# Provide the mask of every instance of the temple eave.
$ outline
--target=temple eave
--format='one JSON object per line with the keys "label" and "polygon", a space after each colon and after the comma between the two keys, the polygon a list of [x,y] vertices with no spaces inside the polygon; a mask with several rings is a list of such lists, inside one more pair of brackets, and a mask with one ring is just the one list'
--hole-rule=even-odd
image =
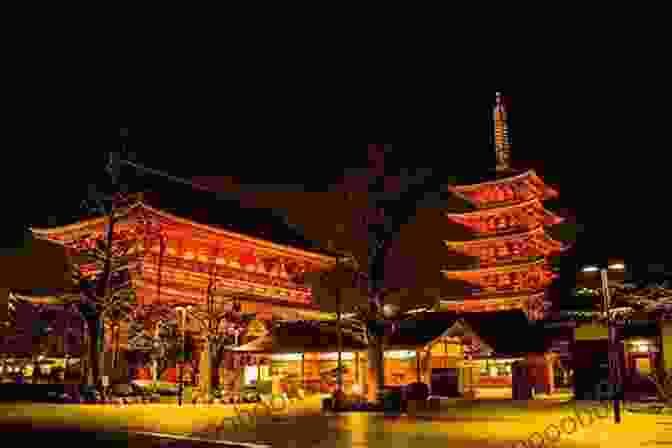
{"label": "temple eave", "polygon": [[495,206],[486,208],[480,208],[472,211],[455,213],[451,212],[445,212],[445,216],[451,219],[460,219],[465,217],[498,215],[505,211],[537,204],[538,203],[541,207],[546,215],[557,219],[564,220],[564,219],[541,205],[541,201],[537,198],[533,198],[528,200],[506,203],[501,203]]}
{"label": "temple eave", "polygon": [[468,296],[461,298],[445,298],[440,300],[440,306],[444,308],[468,311],[467,310],[481,311],[485,308],[491,308],[495,309],[499,307],[523,308],[531,301],[543,300],[546,296],[546,290],[537,291],[522,294],[518,293],[505,293],[481,295]]}
{"label": "temple eave", "polygon": [[444,240],[444,244],[450,247],[456,247],[477,246],[488,245],[494,242],[501,242],[521,240],[540,234],[544,234],[544,240],[554,246],[560,246],[563,244],[553,238],[546,232],[543,225],[534,229],[523,232],[513,233],[473,238],[473,239],[458,241]]}
{"label": "temple eave", "polygon": [[[216,238],[224,238],[252,244],[257,247],[287,255],[298,257],[316,262],[325,267],[335,264],[335,258],[330,256],[268,241],[233,232],[209,225],[199,223],[155,208],[142,202],[138,202],[129,207],[129,211],[141,209],[169,222],[194,228],[201,229]],[[63,239],[66,235],[104,227],[107,223],[107,217],[98,217],[84,220],[73,224],[46,229],[34,228],[29,229],[35,236],[56,241]]]}
{"label": "temple eave", "polygon": [[442,270],[441,272],[445,275],[449,276],[476,275],[484,274],[485,275],[492,273],[503,273],[523,271],[536,266],[542,266],[546,264],[546,260],[540,259],[541,260],[526,263],[501,266],[497,266],[485,268],[468,269],[458,270]]}
{"label": "temple eave", "polygon": [[547,293],[547,289],[533,289],[535,290],[523,291],[513,291],[477,294],[454,297],[447,296],[440,299],[441,303],[475,302],[476,301],[490,302],[494,303],[498,301],[507,300],[517,300],[544,297]]}
{"label": "temple eave", "polygon": [[532,175],[537,175],[533,170],[528,170],[519,174],[501,179],[483,182],[474,184],[454,186],[449,186],[449,190],[456,193],[470,192],[479,190],[484,187],[498,185],[507,184],[514,181],[520,180]]}
{"label": "temple eave", "polygon": [[535,199],[542,200],[552,199],[559,195],[557,191],[545,184],[541,178],[531,169],[520,174],[511,176],[505,178],[468,185],[450,186],[449,191],[470,203],[480,209],[498,208],[504,205],[509,205],[517,200],[512,198],[508,199],[474,197],[474,194],[494,187],[505,186],[512,187],[517,183],[524,182],[529,184],[537,191]]}

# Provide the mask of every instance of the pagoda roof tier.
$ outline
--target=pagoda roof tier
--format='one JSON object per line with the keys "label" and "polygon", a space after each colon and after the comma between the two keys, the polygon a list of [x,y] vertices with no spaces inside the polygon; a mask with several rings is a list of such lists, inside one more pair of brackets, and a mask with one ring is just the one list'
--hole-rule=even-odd
{"label": "pagoda roof tier", "polygon": [[550,226],[562,223],[564,219],[547,210],[537,198],[528,201],[502,207],[459,213],[444,213],[450,220],[469,229],[479,237],[494,236],[507,236],[534,230],[541,226]]}
{"label": "pagoda roof tier", "polygon": [[531,206],[538,206],[542,208],[547,215],[557,218],[558,223],[564,221],[564,218],[561,218],[551,211],[545,209],[538,199],[534,198],[523,202],[502,205],[495,208],[482,209],[457,213],[453,213],[447,212],[445,215],[452,219],[455,218],[479,216],[495,216],[500,215],[506,211],[520,209]]}
{"label": "pagoda roof tier", "polygon": [[504,205],[526,201],[533,199],[544,200],[554,198],[558,196],[557,192],[549,186],[544,183],[534,170],[528,170],[523,173],[496,180],[488,181],[470,185],[454,186],[449,187],[450,191],[480,209],[496,207]]}
{"label": "pagoda roof tier", "polygon": [[475,292],[471,295],[477,295],[501,293],[518,293],[541,290],[547,288],[557,276],[549,269],[545,258],[535,262],[503,266],[495,266],[476,269],[443,271],[444,276],[449,279],[462,281],[473,285]]}
{"label": "pagoda roof tier", "polygon": [[[134,217],[152,221],[155,225],[161,228],[161,232],[171,238],[202,242],[219,247],[235,248],[244,252],[254,250],[258,253],[273,257],[283,257],[316,264],[324,268],[335,264],[335,258],[318,250],[306,250],[250,236],[224,229],[215,225],[205,224],[181,217],[153,207],[140,200],[129,207],[127,217],[120,219],[115,227],[121,229],[120,233],[127,232],[129,227],[133,227]],[[48,229],[30,228],[35,236],[67,244],[92,233],[103,235],[109,218],[103,217],[84,220],[73,224]]]}
{"label": "pagoda roof tier", "polygon": [[486,293],[469,295],[453,296],[442,296],[439,303],[447,303],[467,301],[467,302],[478,301],[487,301],[489,304],[492,301],[499,301],[505,299],[517,299],[533,297],[544,297],[548,294],[547,290],[542,288],[542,289],[520,292],[505,291],[501,292]]}
{"label": "pagoda roof tier", "polygon": [[511,295],[503,297],[493,298],[471,298],[460,300],[441,300],[440,305],[442,310],[463,313],[472,313],[499,312],[513,310],[520,310],[524,311],[529,320],[538,320],[543,319],[550,304],[545,300],[546,292],[537,292],[537,293],[522,295]]}
{"label": "pagoda roof tier", "polygon": [[477,238],[469,240],[459,241],[451,241],[445,240],[444,242],[448,247],[455,248],[474,246],[493,245],[491,243],[516,241],[533,238],[534,237],[542,237],[552,242],[554,246],[560,249],[565,247],[562,243],[553,239],[545,230],[544,226],[540,226],[534,229],[519,233],[497,236],[491,236],[483,238]]}
{"label": "pagoda roof tier", "polygon": [[484,268],[465,269],[455,270],[441,270],[447,277],[460,276],[458,277],[469,276],[478,276],[502,273],[509,273],[527,271],[536,267],[544,267],[548,262],[543,258],[532,262],[501,266],[495,266]]}
{"label": "pagoda roof tier", "polygon": [[565,250],[566,246],[550,237],[542,226],[530,231],[505,236],[493,237],[463,241],[444,241],[447,247],[470,257],[477,257],[481,266],[507,265],[527,261],[532,258],[545,256]]}

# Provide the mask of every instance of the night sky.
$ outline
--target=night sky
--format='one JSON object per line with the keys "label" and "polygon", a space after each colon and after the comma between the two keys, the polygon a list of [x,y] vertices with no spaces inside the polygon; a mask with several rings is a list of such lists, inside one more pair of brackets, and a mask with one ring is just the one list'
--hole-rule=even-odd
{"label": "night sky", "polygon": [[[548,207],[575,218],[581,229],[574,256],[567,259],[570,264],[589,262],[602,255],[623,256],[634,265],[667,262],[671,237],[666,219],[670,204],[669,132],[662,106],[651,108],[650,100],[584,91],[516,93],[504,91],[509,110],[513,165],[519,168],[534,167],[545,181],[559,190],[561,196]],[[116,128],[94,128],[84,131],[76,126],[44,130],[43,135],[27,134],[15,149],[12,163],[20,177],[10,182],[6,179],[12,213],[9,228],[17,229],[26,225],[44,226],[51,222],[68,221],[76,216],[89,183],[99,183],[103,189],[107,181],[105,152],[119,147],[120,139],[128,142],[128,149],[136,152],[138,161],[181,177],[206,176],[233,176],[235,182],[264,185],[258,188],[303,188],[309,191],[324,191],[348,174],[383,173],[374,168],[366,144],[342,143],[338,140],[361,140],[333,130],[330,138],[322,135],[300,139],[301,129],[293,126],[282,133],[256,131],[262,138],[240,138],[251,128],[237,129],[213,121],[196,125],[163,123],[133,127],[128,138],[117,137]],[[494,150],[492,146],[492,113],[493,93],[489,97],[471,98],[470,102],[447,102],[434,112],[421,112],[422,119],[395,122],[384,136],[395,141],[391,152],[384,155],[385,172],[397,175],[405,168],[430,168],[447,178],[494,167]],[[133,183],[133,175],[124,170],[125,181]],[[5,240],[11,240],[12,231],[5,233]],[[35,148],[44,149],[38,157]]]}

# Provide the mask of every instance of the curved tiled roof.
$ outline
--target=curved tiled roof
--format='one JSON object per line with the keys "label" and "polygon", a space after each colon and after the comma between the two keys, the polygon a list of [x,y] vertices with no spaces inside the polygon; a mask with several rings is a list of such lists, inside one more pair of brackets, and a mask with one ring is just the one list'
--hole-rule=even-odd
{"label": "curved tiled roof", "polygon": [[[242,237],[249,237],[293,249],[298,249],[318,255],[331,257],[334,255],[323,249],[319,243],[307,239],[298,230],[293,228],[280,214],[268,209],[246,208],[241,206],[240,202],[230,198],[217,198],[218,194],[187,189],[181,186],[164,186],[161,191],[146,191],[142,193],[142,202],[135,204],[172,219],[190,221],[214,231],[230,232]],[[74,230],[81,222],[50,229],[30,229],[36,234],[46,235],[54,232]],[[85,219],[89,224],[105,220],[104,217],[88,215]]]}
{"label": "curved tiled roof", "polygon": [[540,260],[524,263],[519,263],[501,266],[496,266],[480,268],[471,269],[449,270],[442,270],[443,273],[447,275],[459,275],[472,273],[485,274],[500,272],[515,272],[525,270],[535,266],[542,266],[548,262],[543,258],[538,259]]}

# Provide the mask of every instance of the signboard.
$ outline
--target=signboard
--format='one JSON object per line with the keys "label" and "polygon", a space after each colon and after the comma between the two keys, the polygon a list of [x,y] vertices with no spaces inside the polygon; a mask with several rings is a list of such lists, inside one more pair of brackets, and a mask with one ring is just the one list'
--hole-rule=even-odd
{"label": "signboard", "polygon": [[[319,355],[319,359],[322,360],[326,360],[333,361],[338,359],[338,352],[331,352],[329,353],[320,353]],[[344,360],[353,360],[355,357],[354,353],[350,352],[341,352],[341,359]]]}
{"label": "signboard", "polygon": [[384,354],[385,359],[399,359],[401,360],[415,358],[417,352],[413,351],[386,351]]}
{"label": "signboard", "polygon": [[481,364],[482,363],[478,360],[459,360],[457,364],[459,368],[480,368]]}
{"label": "signboard", "polygon": [[262,336],[267,334],[266,326],[262,321],[258,320],[253,320],[248,324],[247,331],[247,335],[255,337]]}
{"label": "signboard", "polygon": [[275,354],[270,357],[274,361],[298,361],[302,360],[302,356],[304,356],[300,353],[290,353],[286,354]]}
{"label": "signboard", "polygon": [[608,339],[608,330],[606,325],[585,324],[587,325],[581,325],[575,328],[575,340],[593,340]]}

